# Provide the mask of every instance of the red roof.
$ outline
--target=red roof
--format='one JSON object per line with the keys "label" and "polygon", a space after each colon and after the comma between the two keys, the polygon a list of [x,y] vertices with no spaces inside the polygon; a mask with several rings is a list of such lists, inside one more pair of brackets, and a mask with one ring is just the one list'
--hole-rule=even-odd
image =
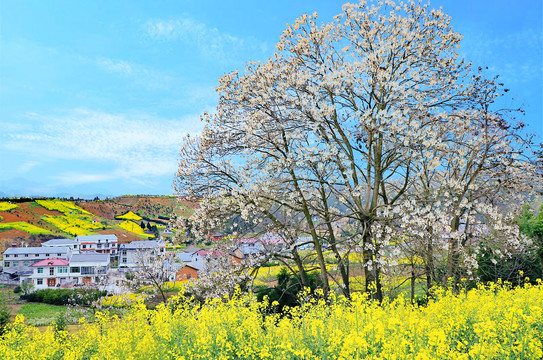
{"label": "red roof", "polygon": [[55,258],[51,258],[53,259],[46,259],[32,265],[32,266],[36,267],[53,266],[67,266],[69,265],[69,261],[67,260]]}

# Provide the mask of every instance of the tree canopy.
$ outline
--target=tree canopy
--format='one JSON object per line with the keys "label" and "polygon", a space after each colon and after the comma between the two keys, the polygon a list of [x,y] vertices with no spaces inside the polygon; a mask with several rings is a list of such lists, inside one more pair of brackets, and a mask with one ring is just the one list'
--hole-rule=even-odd
{"label": "tree canopy", "polygon": [[[222,77],[217,88],[219,99],[216,111],[202,115],[206,127],[200,137],[186,138],[182,147],[175,185],[179,195],[201,199],[201,205],[192,218],[193,229],[205,233],[225,226],[228,220],[237,217],[263,231],[272,231],[284,238],[302,284],[307,285],[306,266],[298,247],[299,236],[309,236],[314,247],[312,254],[319,269],[323,290],[330,291],[330,281],[335,281],[346,295],[350,294],[349,253],[362,253],[366,288],[376,299],[381,297],[381,271],[395,253],[408,247],[422,253],[430,283],[452,277],[458,280],[463,270],[473,265],[475,248],[485,239],[500,238],[505,249],[521,249],[525,240],[511,221],[515,208],[510,201],[530,194],[541,182],[541,169],[536,166],[529,135],[523,134],[523,124],[515,120],[515,111],[495,109],[494,102],[503,92],[503,85],[459,56],[458,49],[462,36],[451,29],[449,16],[422,3],[388,1],[372,3],[363,2],[343,5],[343,12],[330,23],[318,24],[317,14],[301,16],[283,32],[274,55],[264,62],[249,63],[243,73],[235,71]],[[323,253],[330,250],[338,263],[337,276],[328,270]],[[446,259],[446,270],[440,279],[435,272],[436,258]],[[338,223],[348,230],[340,234],[333,229]]]}

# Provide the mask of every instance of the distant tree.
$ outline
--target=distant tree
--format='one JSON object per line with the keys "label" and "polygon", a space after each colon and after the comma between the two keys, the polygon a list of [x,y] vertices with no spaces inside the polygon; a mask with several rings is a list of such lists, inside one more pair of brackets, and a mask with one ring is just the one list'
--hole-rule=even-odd
{"label": "distant tree", "polygon": [[135,261],[137,266],[131,271],[130,275],[126,277],[130,287],[136,290],[140,290],[143,286],[149,286],[153,293],[159,294],[162,299],[163,303],[167,302],[165,291],[165,284],[172,277],[173,271],[173,262],[169,254],[161,255],[154,251],[141,250],[137,252]]}

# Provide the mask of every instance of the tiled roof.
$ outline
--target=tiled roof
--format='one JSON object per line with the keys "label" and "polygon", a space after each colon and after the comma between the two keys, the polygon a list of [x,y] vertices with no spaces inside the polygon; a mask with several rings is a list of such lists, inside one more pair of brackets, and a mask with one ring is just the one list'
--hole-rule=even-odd
{"label": "tiled roof", "polygon": [[42,246],[53,245],[75,245],[76,243],[74,240],[65,238],[63,239],[52,239],[43,243],[42,242]]}
{"label": "tiled roof", "polygon": [[34,267],[53,266],[67,266],[69,265],[69,261],[61,259],[55,258],[51,258],[53,259],[46,259],[38,262],[32,265]]}
{"label": "tiled roof", "polygon": [[102,234],[98,235],[80,235],[76,237],[76,240],[80,242],[86,242],[90,241],[92,242],[100,240],[104,240],[106,239],[112,241],[117,241],[118,239],[116,235],[112,234]]}
{"label": "tiled roof", "polygon": [[71,258],[70,257],[70,262],[109,262],[110,258],[110,254],[105,254],[88,251],[78,254],[73,254]]}
{"label": "tiled roof", "polygon": [[3,253],[8,255],[15,254],[37,254],[56,253],[54,254],[61,253],[68,253],[69,249],[68,247],[57,247],[53,248],[49,247],[10,247]]}
{"label": "tiled roof", "polygon": [[165,247],[165,243],[161,240],[143,240],[141,241],[133,241],[130,243],[126,244],[122,244],[120,247],[121,250],[128,249],[150,249],[154,248]]}

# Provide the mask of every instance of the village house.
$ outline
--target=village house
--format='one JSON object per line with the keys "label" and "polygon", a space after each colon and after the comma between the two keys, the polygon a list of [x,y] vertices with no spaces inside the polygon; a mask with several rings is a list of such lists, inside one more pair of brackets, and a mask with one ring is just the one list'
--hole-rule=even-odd
{"label": "village house", "polygon": [[116,235],[110,234],[100,234],[98,235],[83,235],[77,236],[74,240],[76,243],[76,249],[78,252],[91,251],[95,251],[99,253],[106,253],[116,257],[118,249],[118,239]]}
{"label": "village house", "polygon": [[33,272],[29,277],[36,288],[66,287],[70,286],[86,284],[98,284],[106,276],[109,269],[109,255],[92,252],[86,252],[78,254],[72,254],[69,260],[53,258],[43,260],[32,265]]}
{"label": "village house", "polygon": [[67,247],[77,252],[77,242],[71,239],[65,238],[60,238],[58,239],[52,239],[41,244],[42,247]]}
{"label": "village house", "polygon": [[74,284],[97,284],[101,282],[103,278],[105,278],[109,269],[110,259],[109,254],[91,252],[86,252],[72,255],[69,261],[70,271],[70,280],[72,280]]}
{"label": "village house", "polygon": [[177,281],[184,281],[198,278],[198,269],[190,265],[184,265],[183,267],[176,272],[175,279]]}
{"label": "village house", "polygon": [[67,247],[43,248],[45,247],[9,247],[3,254],[3,271],[0,277],[0,282],[11,283],[20,283],[32,274],[32,265],[46,259],[53,258],[68,260],[71,254],[71,249]]}
{"label": "village house", "polygon": [[237,239],[237,245],[240,251],[245,255],[252,255],[268,253],[278,253],[286,248],[286,242],[282,239],[276,235],[272,233],[267,233],[258,238],[253,238]]}
{"label": "village house", "polygon": [[121,244],[119,251],[119,267],[125,268],[130,267],[137,267],[145,264],[146,261],[165,254],[166,245],[164,241],[160,240],[145,240],[143,241],[133,241],[127,244]]}
{"label": "village house", "polygon": [[53,258],[51,259],[46,259],[38,262],[32,265],[33,272],[30,278],[33,283],[35,288],[40,289],[51,287],[57,287],[69,281],[69,261],[64,259]]}

